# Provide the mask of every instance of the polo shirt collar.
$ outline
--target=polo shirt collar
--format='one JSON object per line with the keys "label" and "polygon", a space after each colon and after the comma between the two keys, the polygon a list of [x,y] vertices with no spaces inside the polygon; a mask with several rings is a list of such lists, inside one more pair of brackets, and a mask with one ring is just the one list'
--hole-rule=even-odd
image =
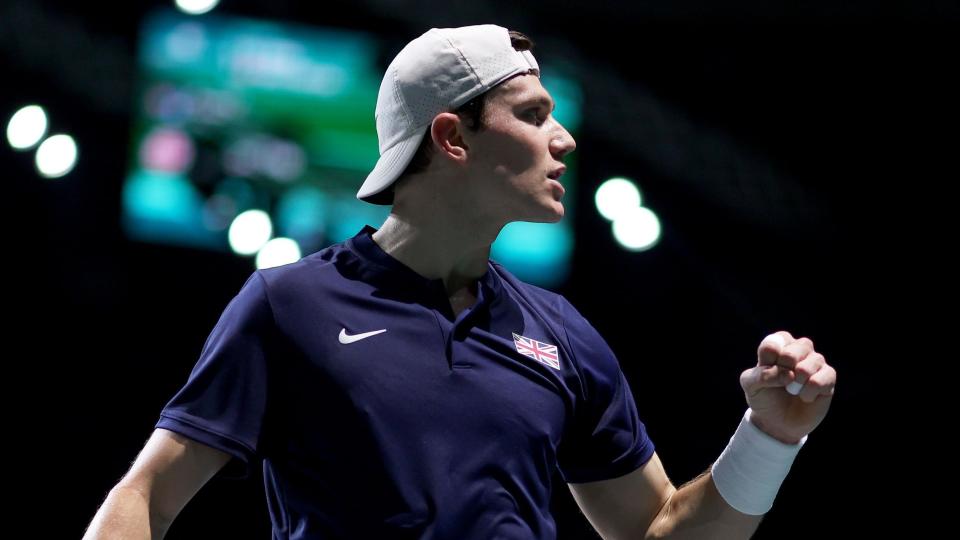
{"label": "polo shirt collar", "polygon": [[[442,304],[449,309],[449,301],[443,280],[426,278],[385,252],[371,237],[378,229],[368,225],[346,242],[347,246],[361,261],[361,270],[365,278],[379,287],[413,293],[420,293],[434,300],[442,297]],[[479,279],[477,308],[488,305],[497,298],[503,287],[499,277],[488,261],[487,270]]]}

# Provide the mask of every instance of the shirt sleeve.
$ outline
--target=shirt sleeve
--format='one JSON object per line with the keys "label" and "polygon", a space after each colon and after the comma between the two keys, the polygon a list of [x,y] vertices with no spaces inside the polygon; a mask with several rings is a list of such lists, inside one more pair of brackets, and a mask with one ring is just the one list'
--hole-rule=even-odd
{"label": "shirt sleeve", "polygon": [[169,430],[230,454],[234,457],[221,474],[226,477],[242,478],[248,476],[252,465],[259,464],[262,433],[268,398],[268,350],[274,327],[274,320],[266,293],[265,283],[258,271],[251,276],[225,309],[206,341],[199,358],[186,383],[162,410],[156,427]]}
{"label": "shirt sleeve", "polygon": [[569,313],[563,318],[565,331],[582,383],[572,423],[566,431],[558,452],[558,465],[564,481],[571,483],[591,482],[619,477],[635,470],[646,463],[654,454],[654,446],[640,420],[631,389],[612,350],[600,335],[572,306],[568,306]]}

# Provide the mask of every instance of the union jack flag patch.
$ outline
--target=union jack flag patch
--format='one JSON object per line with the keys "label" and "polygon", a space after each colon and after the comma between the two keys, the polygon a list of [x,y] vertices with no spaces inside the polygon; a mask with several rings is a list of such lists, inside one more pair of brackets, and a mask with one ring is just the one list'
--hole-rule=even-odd
{"label": "union jack flag patch", "polygon": [[557,346],[541,342],[513,333],[515,345],[518,352],[548,366],[558,370],[560,369],[558,351]]}

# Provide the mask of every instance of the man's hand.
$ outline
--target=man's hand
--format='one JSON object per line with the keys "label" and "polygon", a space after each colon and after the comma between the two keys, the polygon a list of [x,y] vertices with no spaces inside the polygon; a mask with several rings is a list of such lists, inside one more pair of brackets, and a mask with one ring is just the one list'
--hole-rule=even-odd
{"label": "man's hand", "polygon": [[740,381],[748,403],[752,411],[751,422],[764,432],[785,443],[794,444],[816,428],[825,417],[831,403],[836,381],[836,370],[828,365],[823,355],[815,351],[813,341],[803,337],[796,339],[785,330],[765,337],[758,349],[758,365],[741,373]]}

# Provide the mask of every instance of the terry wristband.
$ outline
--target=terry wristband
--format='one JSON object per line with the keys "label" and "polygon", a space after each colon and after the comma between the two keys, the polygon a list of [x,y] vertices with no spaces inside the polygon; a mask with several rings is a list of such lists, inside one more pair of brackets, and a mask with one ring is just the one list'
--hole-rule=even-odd
{"label": "terry wristband", "polygon": [[783,481],[800,449],[808,439],[806,435],[795,445],[786,444],[766,434],[750,422],[752,410],[748,408],[739,426],[727,446],[713,465],[711,469],[713,480],[720,494],[729,505],[742,513],[752,515],[762,515],[769,511]]}

